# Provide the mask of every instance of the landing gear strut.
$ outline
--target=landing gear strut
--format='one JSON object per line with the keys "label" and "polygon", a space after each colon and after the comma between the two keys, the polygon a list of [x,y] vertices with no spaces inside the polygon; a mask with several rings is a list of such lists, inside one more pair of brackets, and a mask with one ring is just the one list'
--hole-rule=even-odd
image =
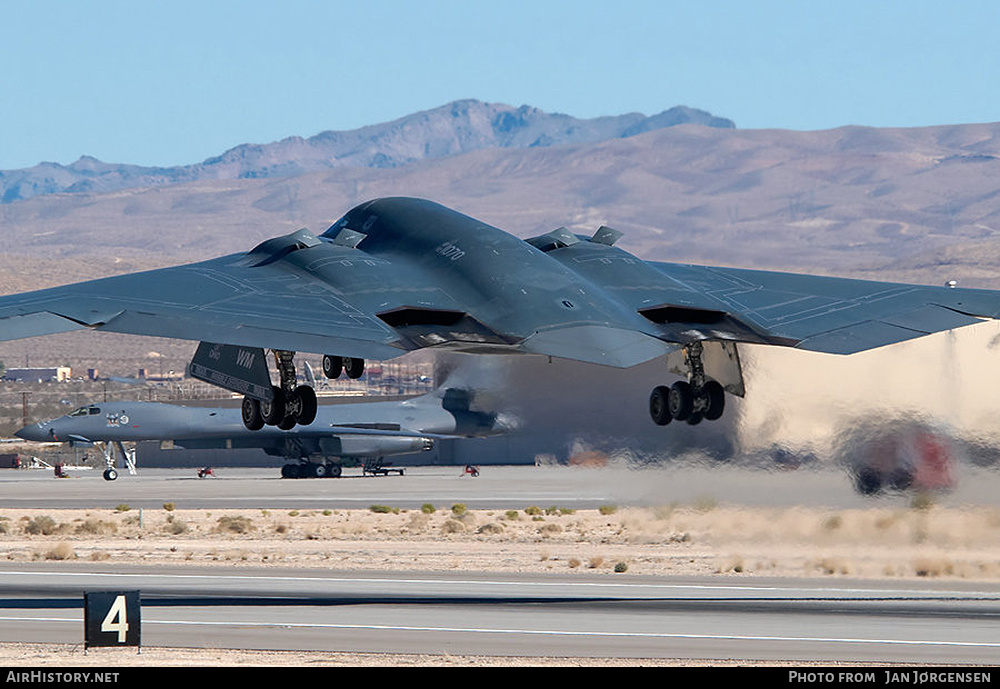
{"label": "landing gear strut", "polygon": [[99,443],[95,443],[102,452],[105,462],[105,469],[103,473],[103,478],[108,481],[113,481],[117,479],[118,473],[116,468],[118,455],[122,458],[126,467],[130,474],[134,475],[136,473],[135,454],[135,449],[126,450],[126,449],[121,441],[110,441],[103,444]]}
{"label": "landing gear strut", "polygon": [[672,420],[683,421],[694,426],[704,420],[717,420],[722,416],[725,406],[725,393],[721,384],[706,377],[702,358],[703,346],[701,342],[695,342],[683,348],[688,381],[678,381],[670,386],[658,386],[652,391],[649,401],[649,410],[652,420],[659,425],[668,425]]}

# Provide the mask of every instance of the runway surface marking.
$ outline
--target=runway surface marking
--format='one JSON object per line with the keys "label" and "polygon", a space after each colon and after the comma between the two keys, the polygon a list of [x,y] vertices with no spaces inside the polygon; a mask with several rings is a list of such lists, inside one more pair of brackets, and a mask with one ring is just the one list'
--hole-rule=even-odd
{"label": "runway surface marking", "polygon": [[151,577],[167,580],[188,580],[278,582],[319,582],[369,585],[375,583],[406,585],[475,586],[550,588],[564,590],[568,587],[592,588],[635,589],[641,588],[668,591],[686,591],[772,593],[846,594],[900,598],[971,598],[1000,600],[1000,591],[977,591],[824,587],[802,587],[756,586],[721,584],[673,584],[640,582],[506,581],[501,580],[359,577],[299,576],[208,574],[119,573],[107,572],[48,572],[0,571],[1,577],[51,578],[94,577],[132,579],[147,579]]}
{"label": "runway surface marking", "polygon": [[[914,646],[1000,648],[1000,642],[988,642],[937,640],[922,640],[807,637],[662,633],[652,632],[622,632],[600,631],[516,629],[494,628],[406,626],[382,625],[353,625],[324,623],[254,622],[247,621],[233,622],[220,622],[175,620],[169,621],[144,619],[142,624],[219,627],[323,629],[449,633],[585,637],[636,638],[649,638],[689,640],[840,643],[845,644],[876,644]],[[27,622],[52,622],[79,623],[81,618],[33,617],[14,617],[0,616],[0,621]]]}

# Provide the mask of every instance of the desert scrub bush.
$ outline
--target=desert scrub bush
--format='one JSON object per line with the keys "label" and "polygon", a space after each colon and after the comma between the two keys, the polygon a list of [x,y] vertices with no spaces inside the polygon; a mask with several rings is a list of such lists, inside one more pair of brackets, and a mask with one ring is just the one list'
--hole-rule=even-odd
{"label": "desert scrub bush", "polygon": [[595,556],[590,558],[588,565],[588,567],[592,569],[596,569],[600,567],[604,562],[604,558],[600,556]]}
{"label": "desert scrub bush", "polygon": [[843,524],[843,518],[839,515],[831,515],[824,520],[822,524],[822,529],[825,531],[833,531],[841,528]]}
{"label": "desert scrub bush", "polygon": [[540,507],[534,506],[530,506],[525,508],[524,512],[530,516],[534,516],[541,515],[542,511]]}
{"label": "desert scrub bush", "polygon": [[168,512],[171,512],[175,510],[175,503],[172,502],[168,502],[163,504],[163,509]]}
{"label": "desert scrub bush", "polygon": [[234,516],[223,516],[218,519],[216,529],[217,532],[226,532],[242,534],[247,533],[255,528],[248,517],[240,515]]}
{"label": "desert scrub bush", "polygon": [[620,560],[614,567],[614,572],[619,573],[623,573],[628,570],[628,566],[626,562]]}
{"label": "desert scrub bush", "polygon": [[399,508],[386,505],[373,504],[369,508],[371,512],[376,513],[388,513],[399,514]]}
{"label": "desert scrub bush", "polygon": [[463,503],[457,503],[452,505],[451,509],[452,515],[460,516],[464,515],[467,511],[467,506]]}
{"label": "desert scrub bush", "polygon": [[44,559],[49,560],[68,560],[75,559],[76,555],[71,545],[66,542],[60,542],[44,554]]}
{"label": "desert scrub bush", "polygon": [[441,529],[443,533],[447,534],[464,532],[466,530],[466,526],[460,521],[453,519],[449,519],[443,523]]}
{"label": "desert scrub bush", "polygon": [[550,523],[539,527],[538,532],[543,535],[546,536],[554,535],[562,532],[563,530],[559,524]]}
{"label": "desert scrub bush", "polygon": [[432,514],[436,512],[436,509],[434,505],[430,503],[424,503],[421,507],[421,512],[425,514]]}
{"label": "desert scrub bush", "polygon": [[425,513],[413,513],[410,517],[407,527],[406,527],[409,531],[414,533],[419,532],[426,528],[430,520],[429,514]]}
{"label": "desert scrub bush", "polygon": [[516,521],[520,519],[520,513],[516,510],[507,510],[504,516],[506,520],[512,521]]}
{"label": "desert scrub bush", "polygon": [[58,526],[54,519],[46,515],[40,515],[32,519],[25,524],[24,529],[25,533],[32,535],[50,535],[56,532]]}
{"label": "desert scrub bush", "polygon": [[738,556],[733,556],[724,564],[717,568],[717,573],[724,573],[728,572],[741,573],[745,571],[746,567],[744,559],[742,556],[736,555]]}
{"label": "desert scrub bush", "polygon": [[919,577],[934,577],[945,576],[954,574],[954,565],[950,560],[938,558],[925,558],[916,559],[913,564],[914,573]]}
{"label": "desert scrub bush", "polygon": [[120,512],[126,512],[130,510],[131,509],[129,505],[125,503],[121,503],[115,507],[115,511]]}
{"label": "desert scrub bush", "polygon": [[605,516],[617,513],[617,506],[613,505],[601,505],[598,509],[599,513]]}
{"label": "desert scrub bush", "polygon": [[117,533],[117,524],[98,519],[90,518],[75,527],[75,533],[82,535],[100,535]]}
{"label": "desert scrub bush", "polygon": [[495,535],[504,533],[504,528],[500,523],[491,522],[481,526],[476,532],[477,534],[490,535]]}
{"label": "desert scrub bush", "polygon": [[827,575],[831,575],[840,574],[845,575],[851,573],[851,566],[847,561],[834,557],[823,557],[813,563],[814,568]]}
{"label": "desert scrub bush", "polygon": [[174,535],[180,535],[188,531],[188,527],[186,523],[179,519],[170,519],[164,528],[165,532]]}

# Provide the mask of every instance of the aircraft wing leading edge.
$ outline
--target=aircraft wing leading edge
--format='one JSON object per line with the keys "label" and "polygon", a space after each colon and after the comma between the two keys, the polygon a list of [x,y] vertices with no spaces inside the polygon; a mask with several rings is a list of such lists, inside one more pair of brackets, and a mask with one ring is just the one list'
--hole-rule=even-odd
{"label": "aircraft wing leading edge", "polygon": [[355,310],[332,294],[312,289],[308,280],[277,267],[263,267],[249,279],[238,280],[242,271],[225,258],[201,263],[119,276],[29,293],[0,297],[0,340],[10,340],[87,328],[121,333],[217,342],[294,351],[339,351],[346,355],[373,358],[391,358],[406,351],[395,344],[396,336],[386,325]]}

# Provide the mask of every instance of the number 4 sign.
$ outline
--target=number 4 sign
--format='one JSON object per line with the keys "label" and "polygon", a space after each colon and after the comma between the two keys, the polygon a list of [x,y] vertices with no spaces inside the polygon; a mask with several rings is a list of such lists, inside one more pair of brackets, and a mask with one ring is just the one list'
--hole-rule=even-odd
{"label": "number 4 sign", "polygon": [[140,646],[140,637],[141,623],[139,590],[125,592],[88,592],[84,593],[85,603],[85,648],[93,646]]}

